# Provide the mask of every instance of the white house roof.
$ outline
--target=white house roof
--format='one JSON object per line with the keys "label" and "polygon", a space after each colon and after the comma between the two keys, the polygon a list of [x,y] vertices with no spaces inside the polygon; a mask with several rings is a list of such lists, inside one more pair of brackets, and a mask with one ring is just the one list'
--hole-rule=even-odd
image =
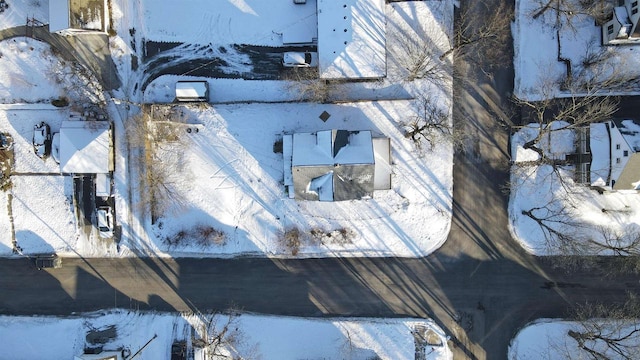
{"label": "white house roof", "polygon": [[61,126],[60,133],[60,166],[61,172],[74,174],[95,173],[108,173],[110,169],[109,167],[110,145],[110,124],[106,121],[64,121]]}
{"label": "white house roof", "polygon": [[49,0],[49,31],[54,32],[70,28],[70,24],[69,19],[70,15],[69,0]]}
{"label": "white house roof", "polygon": [[348,140],[346,144],[342,144],[333,137],[339,132],[328,130],[315,133],[297,133],[293,135],[293,143],[292,166],[319,165],[329,165],[340,164],[344,165],[351,164],[374,164],[374,158],[371,131],[348,132]]}
{"label": "white house roof", "polygon": [[317,0],[319,70],[321,78],[330,79],[359,78],[378,78],[386,76],[386,38],[384,0]]}

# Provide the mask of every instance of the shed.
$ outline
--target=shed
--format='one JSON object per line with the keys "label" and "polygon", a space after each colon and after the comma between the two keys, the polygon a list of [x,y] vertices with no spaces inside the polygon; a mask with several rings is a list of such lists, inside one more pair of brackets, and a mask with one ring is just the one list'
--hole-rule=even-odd
{"label": "shed", "polygon": [[106,121],[63,121],[60,130],[60,169],[62,173],[75,174],[89,174],[108,173],[113,170],[111,154],[111,129],[110,122]]}
{"label": "shed", "polygon": [[194,101],[199,102],[205,102],[209,100],[209,89],[207,81],[178,81],[175,88],[176,100],[182,102],[190,102]]}

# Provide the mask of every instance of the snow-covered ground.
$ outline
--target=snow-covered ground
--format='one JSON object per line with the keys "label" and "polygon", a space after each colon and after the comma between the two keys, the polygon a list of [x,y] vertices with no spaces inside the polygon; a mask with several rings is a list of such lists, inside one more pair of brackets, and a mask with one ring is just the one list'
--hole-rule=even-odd
{"label": "snow-covered ground", "polygon": [[431,320],[411,319],[388,319],[352,318],[318,319],[263,316],[246,314],[226,315],[181,315],[162,313],[148,313],[114,310],[64,317],[20,317],[0,316],[0,336],[3,340],[3,350],[0,358],[10,358],[14,360],[40,358],[70,359],[83,353],[84,349],[102,346],[103,351],[122,350],[131,355],[142,349],[136,358],[157,360],[170,359],[170,348],[175,341],[185,341],[188,348],[194,350],[195,359],[202,359],[202,349],[197,348],[198,339],[211,339],[222,331],[228,323],[229,329],[219,350],[221,354],[232,354],[247,359],[368,359],[372,358],[402,360],[414,359],[415,351],[413,329],[423,325],[440,345],[426,345],[425,350],[427,360],[453,359],[447,344],[447,336]]}
{"label": "snow-covered ground", "polygon": [[[338,105],[320,105],[311,103],[215,105],[213,109],[202,110],[194,108],[184,111],[188,123],[203,124],[202,132],[182,135],[186,140],[166,148],[167,162],[180,165],[175,173],[181,175],[172,181],[184,202],[171,204],[154,225],[147,244],[154,253],[169,253],[173,255],[224,256],[240,254],[287,256],[294,252],[301,256],[423,256],[437,249],[445,240],[450,226],[452,151],[451,146],[439,146],[430,151],[417,152],[413,143],[404,137],[402,125],[416,103],[405,100],[347,103]],[[393,170],[392,190],[375,192],[372,200],[325,203],[289,200],[284,192],[282,155],[273,151],[273,145],[285,133],[318,131],[327,129],[371,130],[377,135],[391,138]],[[411,97],[426,91],[450,113],[450,82],[434,83],[428,81],[400,82],[403,64],[394,60],[389,63],[389,77],[381,82],[344,88],[345,99],[391,99]],[[446,12],[452,8],[440,2],[418,2],[387,6],[390,28],[429,34],[440,41],[438,46],[445,52],[449,17]],[[297,95],[281,82],[209,79],[213,102],[274,101],[295,100]],[[173,101],[173,86],[178,76],[164,76],[152,82],[144,99],[160,102]],[[284,232],[296,228],[303,234],[299,250],[284,246]],[[196,240],[212,229],[217,236],[208,245]],[[332,116],[326,123],[317,117],[325,110]],[[236,41],[257,41],[253,36]],[[123,246],[137,247],[125,242]],[[426,220],[430,227],[422,226]]]}
{"label": "snow-covered ground", "polygon": [[[591,319],[584,323],[554,319],[539,319],[529,324],[519,331],[510,344],[508,355],[509,360],[526,360],[543,359],[552,360],[601,358],[614,359],[628,359],[638,355],[637,348],[637,336],[633,335],[629,338],[632,348],[622,350],[627,357],[621,356],[616,351],[615,346],[609,347],[602,341],[597,342],[586,340],[585,345],[600,353],[606,357],[592,356],[585,350],[580,349],[576,340],[568,335],[568,331],[586,331],[582,324],[592,323],[602,328],[605,323],[597,319]],[[616,326],[611,326],[609,322],[603,329],[609,329],[601,333],[606,336],[610,330],[616,339],[617,335],[630,333],[634,328],[634,324],[629,322],[626,328],[622,322],[615,322]],[[622,325],[620,333],[616,331],[618,325]],[[627,345],[623,340],[620,344]]]}
{"label": "snow-covered ground", "polygon": [[[516,240],[520,242],[524,248],[536,255],[546,255],[588,252],[604,255],[612,255],[609,250],[589,251],[590,246],[583,246],[592,240],[600,242],[627,234],[635,234],[640,228],[640,195],[634,191],[624,191],[599,193],[573,181],[573,167],[562,167],[559,172],[554,172],[552,165],[536,164],[540,156],[533,150],[523,148],[524,143],[534,138],[538,132],[535,124],[520,130],[512,136],[512,152],[514,159],[511,174],[511,190],[509,208],[510,226]],[[574,132],[570,130],[551,131],[551,139],[546,138],[538,145],[542,149],[546,149],[547,154],[553,154],[556,159],[564,159],[565,155],[574,153]],[[534,216],[543,220],[543,225],[523,213],[531,210]],[[569,237],[572,241],[560,241],[554,230]],[[542,226],[548,226],[547,230]]]}
{"label": "snow-covered ground", "polygon": [[0,13],[0,30],[17,26],[24,26],[27,22],[27,18],[33,18],[41,22],[48,23],[49,13],[49,0],[10,0],[6,2],[10,5],[4,12]]}
{"label": "snow-covered ground", "polygon": [[[516,0],[515,19],[513,26],[515,79],[514,88],[514,95],[522,99],[535,100],[566,95],[559,88],[558,83],[567,77],[567,68],[564,63],[559,61],[559,57],[570,61],[574,78],[591,78],[603,80],[612,77],[624,77],[632,79],[640,75],[639,59],[637,55],[638,46],[601,46],[601,27],[597,26],[594,18],[577,14],[572,17],[571,26],[565,21],[558,27],[555,22],[556,14],[552,8],[536,19],[532,17],[544,2],[535,0]],[[640,93],[640,88],[629,88],[628,83],[620,83],[613,87],[611,93],[630,95]],[[593,60],[597,58],[602,60],[585,67],[585,59]]]}
{"label": "snow-covered ground", "polygon": [[[180,129],[181,141],[160,146],[164,166],[176,165],[171,179],[182,202],[169,204],[153,228],[153,249],[175,255],[188,253],[288,255],[292,250],[283,246],[284,231],[297,227],[304,236],[298,254],[309,256],[422,256],[434,250],[444,242],[449,226],[451,186],[450,148],[436,148],[423,158],[417,154],[412,142],[404,137],[402,130],[396,122],[411,105],[408,101],[350,103],[337,105],[301,104],[250,104],[217,106],[210,109],[184,108],[187,121],[201,124],[199,132],[186,133],[186,125]],[[391,139],[393,166],[392,190],[375,191],[373,199],[336,202],[297,201],[288,198],[284,191],[282,154],[273,152],[274,143],[286,132],[311,132],[334,128],[356,130],[372,130]],[[197,228],[210,226],[224,234],[224,239],[204,247]],[[333,115],[325,122],[317,118],[324,110]],[[316,236],[305,236],[313,230],[323,233]],[[444,160],[426,163],[435,158]]]}

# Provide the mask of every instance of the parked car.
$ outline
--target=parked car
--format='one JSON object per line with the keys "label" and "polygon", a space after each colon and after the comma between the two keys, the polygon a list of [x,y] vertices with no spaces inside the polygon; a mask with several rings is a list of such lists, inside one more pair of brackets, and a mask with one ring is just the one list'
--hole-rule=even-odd
{"label": "parked car", "polygon": [[97,224],[100,237],[107,239],[113,237],[113,221],[112,212],[110,207],[106,206],[107,207],[102,207],[98,208],[97,213]]}
{"label": "parked car", "polygon": [[288,67],[318,67],[318,52],[285,52],[283,55],[283,66]]}
{"label": "parked car", "polygon": [[34,126],[34,131],[32,141],[34,149],[35,154],[40,158],[44,158],[49,155],[51,148],[51,136],[50,129],[49,125],[44,122],[40,122]]}
{"label": "parked car", "polygon": [[62,266],[62,259],[58,257],[54,254],[55,255],[40,255],[35,257],[35,265],[38,270],[41,270],[45,268],[61,268]]}
{"label": "parked car", "polygon": [[51,153],[52,158],[59,164],[60,162],[60,133],[54,133],[52,138]]}

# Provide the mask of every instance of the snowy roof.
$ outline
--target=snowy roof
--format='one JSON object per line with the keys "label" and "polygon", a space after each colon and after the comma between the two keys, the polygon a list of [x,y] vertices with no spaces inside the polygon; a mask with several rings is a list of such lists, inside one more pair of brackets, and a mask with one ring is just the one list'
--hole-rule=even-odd
{"label": "snowy roof", "polygon": [[350,78],[380,78],[386,76],[386,38],[384,0],[317,0],[318,26],[318,45],[320,77],[327,79]]}
{"label": "snowy roof", "polygon": [[298,166],[321,165],[328,165],[332,166],[336,164],[344,165],[349,164],[374,164],[374,158],[371,131],[326,130],[315,133],[298,133],[293,135],[293,143],[292,166]]}
{"label": "snowy roof", "polygon": [[622,25],[631,25],[629,19],[628,13],[626,7],[624,6],[614,7],[614,12],[616,20]]}
{"label": "snowy roof", "polygon": [[61,172],[73,174],[104,173],[109,173],[110,139],[110,123],[106,121],[65,121],[61,123],[60,136],[60,166]]}
{"label": "snowy roof", "polygon": [[206,98],[208,95],[208,86],[207,82],[203,81],[180,81],[176,83],[175,91],[176,91],[176,99],[195,99]]}
{"label": "snowy roof", "polygon": [[590,177],[592,185],[597,186],[605,186],[609,184],[610,170],[610,157],[609,153],[611,145],[610,143],[609,136],[608,125],[604,123],[595,123],[590,125],[590,150],[592,155],[591,166],[591,172]]}
{"label": "snowy roof", "polygon": [[336,201],[362,198],[371,195],[374,189],[374,156],[372,139],[370,131],[327,130],[314,133],[299,133],[293,135],[292,148],[292,174],[294,186],[295,198],[305,200]]}
{"label": "snowy roof", "polygon": [[49,0],[49,31],[54,32],[70,28],[70,20],[69,22],[70,15],[69,0]]}
{"label": "snowy roof", "polygon": [[640,182],[640,157],[636,154],[640,148],[640,125],[631,120],[618,120],[602,123],[590,124],[590,147],[592,155],[591,170],[591,185],[603,186],[607,185],[616,190],[625,189],[634,189],[638,186],[633,184]]}

